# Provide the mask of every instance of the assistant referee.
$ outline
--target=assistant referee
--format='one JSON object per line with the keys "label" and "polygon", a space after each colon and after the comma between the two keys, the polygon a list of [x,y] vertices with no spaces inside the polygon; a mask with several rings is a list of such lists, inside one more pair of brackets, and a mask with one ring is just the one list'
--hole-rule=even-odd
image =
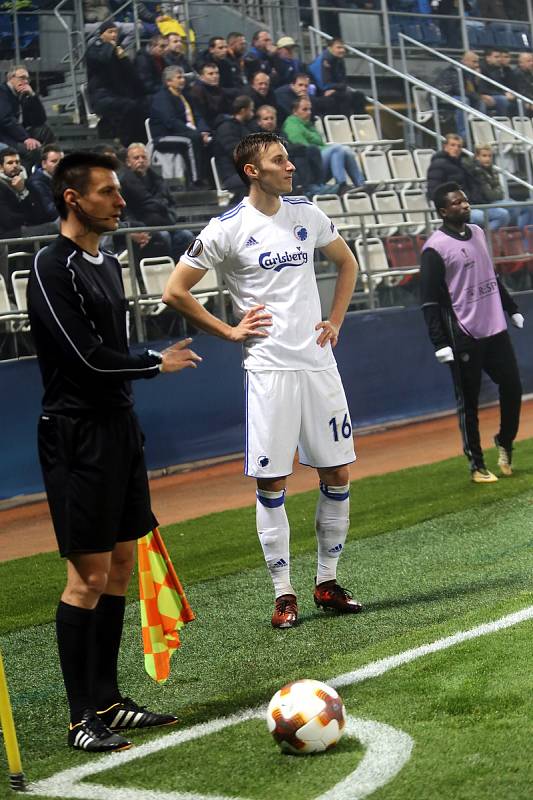
{"label": "assistant referee", "polygon": [[118,164],[113,157],[88,153],[72,153],[61,160],[53,179],[53,192],[61,220],[60,236],[37,254],[28,284],[28,311],[44,387],[43,410],[38,426],[38,448],[50,510],[60,553],[67,561],[67,582],[57,609],[56,621],[59,656],[70,712],[69,745],[77,749],[100,752],[124,749],[132,744],[117,731],[128,728],[171,724],[177,721],[173,715],[152,712],[123,696],[118,686],[117,666],[125,609],[125,596],[134,563],[136,542],[157,524],[152,512],[143,449],[143,435],[133,408],[131,379],[154,378],[161,372],[175,372],[201,361],[184,340],[160,353],[148,350],[138,356],[129,353],[127,334],[127,306],[117,257],[99,249],[101,235],[117,229],[124,205],[116,172]]}

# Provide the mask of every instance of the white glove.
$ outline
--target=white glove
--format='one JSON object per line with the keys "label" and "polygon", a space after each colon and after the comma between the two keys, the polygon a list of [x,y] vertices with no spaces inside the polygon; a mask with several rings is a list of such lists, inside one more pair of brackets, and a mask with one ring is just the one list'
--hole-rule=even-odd
{"label": "white glove", "polygon": [[445,363],[449,362],[454,361],[454,355],[451,346],[447,346],[440,349],[435,352],[435,356],[440,363]]}
{"label": "white glove", "polygon": [[512,324],[516,327],[520,329],[522,329],[524,325],[524,319],[523,315],[519,313],[514,313],[511,317]]}

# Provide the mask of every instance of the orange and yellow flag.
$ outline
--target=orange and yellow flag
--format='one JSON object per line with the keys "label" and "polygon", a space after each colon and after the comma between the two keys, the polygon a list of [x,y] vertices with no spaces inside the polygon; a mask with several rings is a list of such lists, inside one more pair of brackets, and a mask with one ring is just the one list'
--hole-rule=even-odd
{"label": "orange and yellow flag", "polygon": [[170,670],[170,656],[180,645],[179,630],[188,622],[194,620],[195,616],[188,602],[158,529],[156,528],[138,541],[139,587],[144,656],[146,672],[157,682],[164,682],[168,677]]}

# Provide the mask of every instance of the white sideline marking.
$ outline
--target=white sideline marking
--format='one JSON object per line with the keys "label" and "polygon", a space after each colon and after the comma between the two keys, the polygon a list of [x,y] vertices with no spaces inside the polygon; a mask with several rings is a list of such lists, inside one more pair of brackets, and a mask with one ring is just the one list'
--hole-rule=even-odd
{"label": "white sideline marking", "polygon": [[[209,721],[159,738],[122,753],[110,754],[58,773],[53,776],[30,785],[27,792],[32,795],[59,798],[75,798],[79,800],[231,800],[226,796],[186,793],[151,791],[128,788],[108,787],[89,783],[79,784],[81,780],[168,748],[221,730],[248,720],[262,717],[267,709],[263,707],[246,710],[228,717]],[[365,755],[354,772],[316,800],[362,800],[392,778],[409,758],[413,743],[407,734],[376,722],[360,720],[348,717],[347,735],[356,736],[367,748]],[[488,634],[496,632],[533,618],[533,605],[499,619],[403,652],[371,663],[354,671],[342,674],[327,682],[335,688],[354,684],[382,675],[390,670],[424,656]]]}

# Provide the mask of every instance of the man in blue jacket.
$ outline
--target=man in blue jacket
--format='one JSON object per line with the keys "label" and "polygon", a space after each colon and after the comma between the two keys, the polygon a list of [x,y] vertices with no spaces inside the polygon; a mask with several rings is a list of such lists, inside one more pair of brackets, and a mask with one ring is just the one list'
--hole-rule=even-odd
{"label": "man in blue jacket", "polygon": [[351,88],[347,83],[345,62],[346,50],[343,40],[339,38],[334,38],[318,57],[308,66],[308,70],[312,76],[314,82],[321,95],[328,97],[333,95],[338,103],[338,113],[349,115],[364,113],[366,102],[364,94]]}

